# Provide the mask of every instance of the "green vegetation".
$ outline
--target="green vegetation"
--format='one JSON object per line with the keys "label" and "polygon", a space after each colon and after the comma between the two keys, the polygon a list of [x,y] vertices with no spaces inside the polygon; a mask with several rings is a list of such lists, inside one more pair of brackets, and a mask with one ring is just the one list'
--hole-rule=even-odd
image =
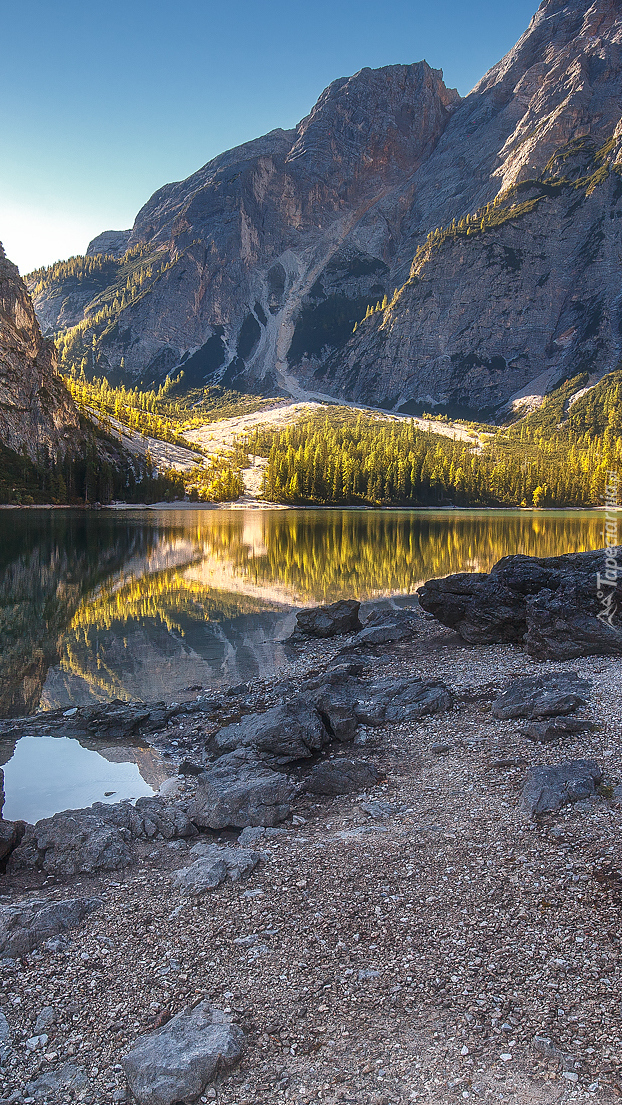
{"label": "green vegetation", "polygon": [[104,433],[85,424],[83,428],[87,442],[83,455],[54,460],[46,449],[41,451],[35,463],[26,455],[15,453],[0,444],[0,503],[19,505],[104,503],[116,499],[132,502],[155,502],[182,498],[184,494],[183,480],[178,472],[157,472],[148,456],[144,463],[134,462],[119,452],[114,442]]}
{"label": "green vegetation", "polygon": [[[572,141],[554,153],[539,177],[522,181],[499,193],[492,202],[453,221],[449,226],[440,226],[430,231],[424,243],[417,248],[408,280],[400,289],[396,289],[390,301],[379,302],[373,307],[368,307],[364,318],[354,326],[354,332],[367,319],[378,313],[388,318],[405,289],[419,279],[425,265],[432,260],[435,253],[447,243],[454,243],[460,239],[489,233],[509,222],[515,221],[535,211],[543,201],[560,195],[573,195],[580,200],[587,198],[609,178],[611,171],[622,176],[622,163],[612,161],[612,155],[618,143],[613,137],[598,149],[588,136]],[[513,266],[519,267],[519,258],[509,260]]]}
{"label": "green vegetation", "polygon": [[569,398],[586,384],[586,377],[578,377],[559,387],[536,411],[507,428],[486,427],[486,436],[481,446],[418,430],[412,421],[383,420],[337,407],[274,433],[259,430],[244,444],[248,451],[268,458],[263,495],[269,500],[294,504],[407,506],[455,504],[460,505],[560,507],[600,505],[608,469],[622,469],[622,369],[606,377],[599,386],[577,400],[566,415]]}

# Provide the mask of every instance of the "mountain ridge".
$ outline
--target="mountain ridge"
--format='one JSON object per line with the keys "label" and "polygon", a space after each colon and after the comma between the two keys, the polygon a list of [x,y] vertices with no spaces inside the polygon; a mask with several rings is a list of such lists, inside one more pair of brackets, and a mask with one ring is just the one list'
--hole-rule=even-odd
{"label": "mountain ridge", "polygon": [[[188,387],[218,382],[245,390],[303,395],[308,389],[359,402],[402,409],[422,405],[494,415],[535,395],[535,401],[568,375],[587,370],[596,378],[616,366],[622,292],[614,263],[619,245],[617,178],[622,89],[622,23],[613,0],[545,0],[514,48],[461,100],[425,62],[367,70],[331,83],[295,130],[274,132],[220,155],[185,180],[161,187],[139,211],[131,232],[104,232],[88,247],[111,250],[91,258],[101,266],[93,296],[93,273],[70,277],[42,271],[29,279],[41,322],[49,332],[63,331],[62,355],[66,369],[84,368],[113,379],[152,384],[181,369]],[[512,187],[528,188],[557,188],[556,194],[486,228],[487,234],[460,234],[433,257],[437,270],[417,254],[431,234],[485,211],[500,196],[506,208]],[[369,309],[403,288],[399,311],[376,312],[352,334]],[[570,194],[572,183],[603,170],[587,195]],[[609,141],[607,160],[586,170]],[[138,260],[114,255],[125,244]],[[413,279],[413,258],[419,256],[420,270]]]}

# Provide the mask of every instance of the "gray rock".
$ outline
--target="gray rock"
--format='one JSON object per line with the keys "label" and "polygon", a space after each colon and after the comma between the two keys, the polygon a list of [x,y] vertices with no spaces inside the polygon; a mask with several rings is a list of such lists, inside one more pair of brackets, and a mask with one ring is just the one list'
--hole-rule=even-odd
{"label": "gray rock", "polygon": [[602,772],[595,761],[575,760],[553,766],[540,766],[532,768],[528,771],[521,798],[522,811],[532,818],[547,812],[554,812],[566,805],[588,798],[596,793],[596,789],[602,778]]}
{"label": "gray rock", "polygon": [[171,882],[184,893],[198,896],[218,886],[228,878],[232,881],[237,881],[249,874],[258,864],[261,857],[257,853],[237,847],[220,847],[214,845],[206,846],[198,859],[188,867],[176,872]]}
{"label": "gray rock", "polygon": [[390,803],[379,800],[372,800],[361,803],[361,808],[367,814],[375,819],[383,819],[391,816],[393,812],[393,808]]}
{"label": "gray rock", "polygon": [[537,677],[521,677],[513,680],[505,691],[493,702],[492,711],[494,716],[501,719],[524,718],[536,719],[566,715],[586,704],[590,689],[590,683],[580,679],[573,671]]}
{"label": "gray rock", "polygon": [[342,600],[335,603],[310,609],[299,611],[297,615],[297,627],[299,631],[309,636],[324,638],[356,632],[362,627],[359,618],[360,603],[353,600]]}
{"label": "gray rock", "polygon": [[133,863],[132,842],[138,840],[186,838],[197,834],[196,828],[181,805],[167,805],[161,798],[140,798],[133,806],[129,801],[111,805],[97,803],[88,809],[64,811],[28,827],[21,842],[9,857],[9,870],[17,870],[27,867],[38,867],[49,873],[66,876],[105,870],[119,870]]}
{"label": "gray rock", "polygon": [[326,760],[316,765],[305,780],[305,788],[309,793],[321,795],[335,795],[351,793],[375,785],[382,778],[382,774],[373,764],[363,761],[340,758],[332,760]]}
{"label": "gray rock", "polygon": [[188,805],[188,815],[199,827],[218,829],[228,827],[243,828],[247,826],[274,826],[287,817],[291,811],[291,803],[301,788],[286,776],[270,770],[252,753],[241,750],[224,756],[208,771],[197,777],[197,792],[195,800]]}
{"label": "gray rock", "polygon": [[291,702],[271,708],[263,713],[249,714],[236,723],[223,728],[214,735],[213,742],[218,751],[245,748],[264,753],[269,753],[282,763],[307,758],[327,744],[329,736],[319,714],[310,703],[301,698],[295,698]]}
{"label": "gray rock", "polygon": [[49,1029],[56,1021],[56,1014],[55,1009],[51,1006],[45,1006],[39,1013],[36,1020],[34,1028],[34,1036],[38,1035]]}
{"label": "gray rock", "polygon": [[90,1084],[85,1068],[69,1061],[63,1064],[60,1070],[49,1070],[35,1080],[28,1082],[24,1088],[24,1094],[41,1102],[55,1101],[61,1105],[65,1105],[68,1099],[67,1091],[79,1092],[86,1095],[90,1089]]}
{"label": "gray rock", "polygon": [[176,1015],[163,1027],[139,1038],[133,1048],[121,1061],[130,1088],[140,1105],[178,1105],[195,1101],[214,1078],[232,1068],[241,1058],[244,1042],[244,1033],[236,1026],[225,1023],[206,1000],[193,1009],[188,1009]]}
{"label": "gray rock", "polygon": [[17,843],[18,838],[16,825],[9,821],[0,820],[0,863],[10,854]]}
{"label": "gray rock", "polygon": [[445,684],[439,680],[425,681],[415,678],[411,680],[394,681],[389,679],[370,684],[362,690],[355,705],[355,715],[360,723],[373,726],[391,722],[415,720],[425,715],[443,712],[451,708],[453,701],[451,693]]}
{"label": "gray rock", "polygon": [[586,719],[579,718],[559,717],[549,721],[534,721],[524,727],[519,731],[529,739],[537,743],[548,743],[560,739],[568,739],[594,730],[594,723]]}
{"label": "gray rock", "polygon": [[359,684],[351,679],[341,683],[323,685],[311,693],[309,700],[320,716],[329,736],[343,742],[353,741],[356,732],[357,720],[355,709]]}
{"label": "gray rock", "polygon": [[102,905],[101,899],[93,898],[77,898],[61,901],[47,902],[43,900],[35,900],[9,906],[0,906],[0,958],[21,956],[31,951],[44,941],[78,926],[85,917]]}
{"label": "gray rock", "polygon": [[377,625],[366,626],[355,637],[355,644],[366,645],[378,645],[400,641],[413,637],[413,626],[404,622],[388,621]]}
{"label": "gray rock", "polygon": [[604,573],[606,554],[604,550],[594,552],[574,553],[558,557],[540,558],[518,555],[505,557],[496,564],[488,575],[460,573],[441,579],[427,581],[418,591],[422,608],[443,624],[455,630],[469,643],[486,644],[505,642],[523,644],[528,654],[538,659],[560,660],[599,654],[622,654],[622,629],[617,618],[612,625],[602,623],[598,616],[601,611],[597,594],[597,573]]}

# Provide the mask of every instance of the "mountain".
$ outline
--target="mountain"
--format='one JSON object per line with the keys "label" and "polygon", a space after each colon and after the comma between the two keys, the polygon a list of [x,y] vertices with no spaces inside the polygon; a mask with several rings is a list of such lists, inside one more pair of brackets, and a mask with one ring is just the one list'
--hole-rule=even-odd
{"label": "mountain", "polygon": [[514,406],[535,405],[562,380],[585,371],[592,382],[617,366],[620,356],[622,288],[618,271],[622,182],[622,20],[615,0],[544,0],[519,43],[462,101],[425,62],[367,70],[333,82],[295,131],[278,130],[216,158],[186,180],[160,188],[137,215],[132,231],[106,232],[89,245],[88,254],[30,275],[29,284],[45,331],[58,334],[63,365],[149,385],[182,367],[188,388],[215,382],[254,391],[315,392],[408,411],[431,405],[493,417]]}
{"label": "mountain", "polygon": [[27,455],[33,463],[40,461],[44,454],[57,459],[71,453],[80,445],[81,433],[78,413],[57,371],[54,343],[43,338],[28,291],[15,265],[8,260],[0,243],[0,442],[13,452]]}

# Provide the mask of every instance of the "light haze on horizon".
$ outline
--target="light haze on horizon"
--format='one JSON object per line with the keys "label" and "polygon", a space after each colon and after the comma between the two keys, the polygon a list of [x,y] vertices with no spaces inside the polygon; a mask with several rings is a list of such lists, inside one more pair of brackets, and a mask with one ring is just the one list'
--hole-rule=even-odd
{"label": "light haze on horizon", "polygon": [[175,5],[157,0],[109,0],[105,8],[75,0],[26,0],[20,5],[0,1],[6,45],[0,75],[2,158],[0,170],[0,240],[22,273],[84,251],[90,239],[104,230],[130,228],[137,212],[157,188],[190,175],[217,154],[278,127],[292,128],[308,113],[324,88],[333,80],[369,67],[426,60],[433,68],[443,68],[445,83],[464,95],[519,39],[537,8],[537,0],[518,0],[504,6],[493,0],[436,0],[390,0],[383,8],[366,0],[319,0],[305,7],[277,0],[261,5],[245,0],[231,0],[226,6],[210,0],[179,0]]}

